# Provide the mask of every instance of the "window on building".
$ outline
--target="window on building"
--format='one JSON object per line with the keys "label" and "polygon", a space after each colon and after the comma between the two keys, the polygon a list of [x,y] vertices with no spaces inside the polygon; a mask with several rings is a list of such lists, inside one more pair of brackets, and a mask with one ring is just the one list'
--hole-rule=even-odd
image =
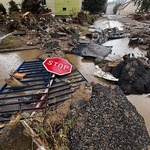
{"label": "window on building", "polygon": [[63,8],[63,11],[66,11],[66,8]]}

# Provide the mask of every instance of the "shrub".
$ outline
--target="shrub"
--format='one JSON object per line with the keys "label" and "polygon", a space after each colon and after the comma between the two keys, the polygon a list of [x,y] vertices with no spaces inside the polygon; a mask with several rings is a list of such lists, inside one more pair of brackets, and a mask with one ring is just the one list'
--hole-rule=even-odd
{"label": "shrub", "polygon": [[0,3],[0,12],[2,12],[5,16],[6,14],[6,10],[2,3]]}
{"label": "shrub", "polygon": [[10,15],[12,12],[18,12],[19,10],[19,9],[16,3],[12,0],[9,2],[9,7],[10,5],[9,10]]}

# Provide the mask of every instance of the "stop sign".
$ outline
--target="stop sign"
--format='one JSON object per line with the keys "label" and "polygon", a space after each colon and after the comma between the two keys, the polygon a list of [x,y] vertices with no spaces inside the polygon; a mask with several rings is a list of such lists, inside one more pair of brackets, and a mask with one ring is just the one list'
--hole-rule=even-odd
{"label": "stop sign", "polygon": [[64,75],[70,73],[71,73],[72,67],[72,66],[67,60],[57,57],[53,57],[55,58],[47,58],[43,63],[43,65],[46,69],[48,71],[58,75]]}

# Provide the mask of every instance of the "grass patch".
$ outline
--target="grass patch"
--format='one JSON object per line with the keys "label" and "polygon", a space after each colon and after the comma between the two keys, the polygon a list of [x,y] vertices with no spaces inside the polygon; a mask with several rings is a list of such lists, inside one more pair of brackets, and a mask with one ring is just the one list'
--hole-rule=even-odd
{"label": "grass patch", "polygon": [[84,32],[88,32],[89,30],[87,27],[83,26],[79,26],[81,31]]}
{"label": "grass patch", "polygon": [[12,49],[21,47],[23,45],[24,41],[24,39],[23,41],[24,37],[9,35],[11,36],[9,36],[2,40],[2,42],[0,46],[0,49]]}

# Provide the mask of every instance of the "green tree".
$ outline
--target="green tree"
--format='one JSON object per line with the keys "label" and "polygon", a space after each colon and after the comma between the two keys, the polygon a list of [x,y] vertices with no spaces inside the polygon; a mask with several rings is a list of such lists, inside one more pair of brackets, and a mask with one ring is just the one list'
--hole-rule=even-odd
{"label": "green tree", "polygon": [[93,13],[105,12],[106,10],[106,8],[107,0],[83,0],[82,5],[82,9],[86,11],[90,11],[88,12]]}
{"label": "green tree", "polygon": [[150,0],[133,0],[135,4],[136,5],[137,5],[140,11],[146,12],[150,11]]}
{"label": "green tree", "polygon": [[6,10],[2,3],[0,3],[0,12],[2,12],[5,16],[6,14]]}
{"label": "green tree", "polygon": [[14,12],[18,12],[19,10],[19,9],[16,3],[12,0],[9,2],[9,13]]}
{"label": "green tree", "polygon": [[24,12],[28,11],[34,14],[37,13],[40,7],[41,1],[39,0],[23,0],[22,5],[22,11]]}

